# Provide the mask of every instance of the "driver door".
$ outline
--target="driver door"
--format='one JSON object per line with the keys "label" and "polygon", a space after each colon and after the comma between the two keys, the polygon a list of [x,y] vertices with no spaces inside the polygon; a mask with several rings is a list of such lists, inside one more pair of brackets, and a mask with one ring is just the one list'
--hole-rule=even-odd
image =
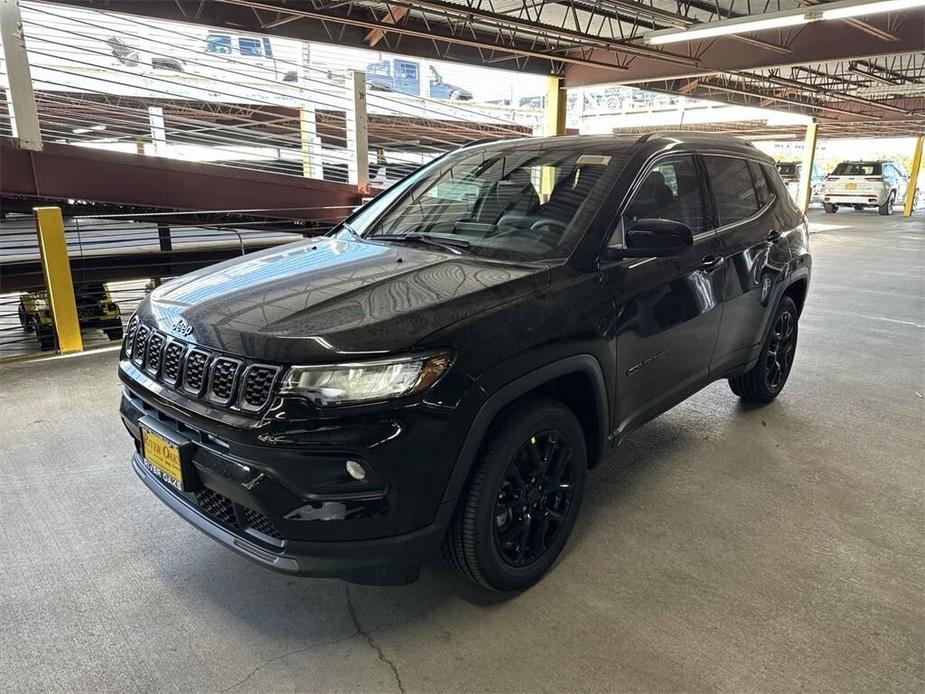
{"label": "driver door", "polygon": [[687,225],[693,232],[693,245],[679,254],[667,257],[629,258],[617,261],[607,269],[608,284],[617,312],[615,328],[617,393],[614,426],[621,434],[657,415],[698,389],[708,381],[710,361],[718,334],[721,314],[721,295],[725,265],[721,243],[713,230],[712,216],[700,164],[695,155],[670,155],[657,161],[645,172],[630,198],[610,244],[619,246],[623,244],[625,232],[640,218],[673,220]]}

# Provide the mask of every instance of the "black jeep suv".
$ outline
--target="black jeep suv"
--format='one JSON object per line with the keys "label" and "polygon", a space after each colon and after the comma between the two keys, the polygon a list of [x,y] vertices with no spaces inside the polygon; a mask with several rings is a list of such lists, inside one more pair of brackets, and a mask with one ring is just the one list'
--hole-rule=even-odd
{"label": "black jeep suv", "polygon": [[626,434],[717,379],[728,379],[733,393],[749,401],[768,402],[780,393],[790,373],[811,266],[804,215],[794,206],[772,160],[745,142],[726,137],[668,133],[634,138],[606,136],[510,140],[466,146],[431,162],[364,206],[326,236],[259,252],[178,278],[153,291],[129,322],[119,370],[125,387],[120,413],[136,444],[133,468],[155,495],[200,530],[245,557],[278,571],[377,583],[409,582],[417,577],[422,561],[441,547],[450,564],[477,583],[501,591],[521,590],[538,580],[560,554],[578,514],[587,475]]}

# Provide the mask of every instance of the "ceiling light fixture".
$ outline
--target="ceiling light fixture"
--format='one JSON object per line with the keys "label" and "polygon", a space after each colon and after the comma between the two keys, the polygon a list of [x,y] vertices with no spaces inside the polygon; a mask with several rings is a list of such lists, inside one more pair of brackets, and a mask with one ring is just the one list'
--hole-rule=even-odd
{"label": "ceiling light fixture", "polygon": [[696,25],[684,30],[668,29],[646,33],[643,38],[648,45],[661,45],[736,34],[743,34],[801,25],[818,21],[842,19],[925,7],[925,0],[842,0],[825,4],[792,10],[748,16]]}

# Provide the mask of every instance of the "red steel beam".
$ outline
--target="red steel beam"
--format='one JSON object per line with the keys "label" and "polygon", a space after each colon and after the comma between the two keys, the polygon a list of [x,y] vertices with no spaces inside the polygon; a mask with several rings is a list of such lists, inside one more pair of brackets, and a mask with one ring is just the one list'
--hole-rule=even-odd
{"label": "red steel beam", "polygon": [[359,204],[361,197],[354,186],[344,184],[179,160],[104,151],[70,145],[46,144],[42,152],[21,150],[8,138],[0,138],[0,195],[68,199],[179,210],[238,210],[242,209],[287,210],[282,216],[316,221],[329,220],[333,223],[343,217],[348,209]]}

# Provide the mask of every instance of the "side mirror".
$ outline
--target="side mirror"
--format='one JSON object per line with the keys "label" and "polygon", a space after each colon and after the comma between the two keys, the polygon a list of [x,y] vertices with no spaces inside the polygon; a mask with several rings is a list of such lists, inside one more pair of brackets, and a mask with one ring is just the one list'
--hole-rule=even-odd
{"label": "side mirror", "polygon": [[625,243],[625,248],[612,247],[608,249],[608,258],[617,259],[629,257],[666,257],[680,254],[693,245],[693,233],[687,225],[672,220],[643,218],[638,220],[624,233]]}

